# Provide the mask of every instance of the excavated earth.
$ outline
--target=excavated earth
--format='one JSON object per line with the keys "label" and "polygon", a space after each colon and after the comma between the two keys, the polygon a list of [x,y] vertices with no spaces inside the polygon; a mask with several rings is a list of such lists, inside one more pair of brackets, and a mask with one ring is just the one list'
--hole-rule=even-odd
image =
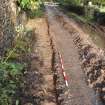
{"label": "excavated earth", "polygon": [[102,99],[103,103],[104,105],[105,103],[105,69],[104,71],[105,67],[105,56],[104,58],[105,54],[104,49],[102,49],[98,47],[94,44],[92,40],[89,36],[89,35],[83,32],[82,29],[80,29],[77,23],[71,19],[67,20],[65,16],[63,15],[62,17],[62,15],[57,17],[58,19],[66,30],[68,30],[71,35],[71,36],[73,39],[73,41],[78,48],[78,51],[80,55],[81,65],[81,66],[84,71],[86,77],[86,81],[88,85],[92,88],[94,88],[97,95]]}
{"label": "excavated earth", "polygon": [[90,35],[84,32],[75,21],[71,18],[69,18],[66,16],[61,12],[53,5],[46,5],[46,8],[49,26],[49,32],[53,40],[53,42],[55,46],[55,55],[58,56],[57,52],[61,52],[64,62],[65,70],[68,76],[69,87],[67,88],[65,87],[63,78],[61,78],[61,73],[59,67],[59,61],[57,56],[56,58],[55,67],[58,66],[57,68],[54,68],[57,70],[57,74],[56,72],[58,78],[56,82],[57,96],[58,100],[58,104],[65,105],[101,105],[105,104],[105,56],[104,58],[105,55],[104,50],[103,50],[95,45],[90,37]]}
{"label": "excavated earth", "polygon": [[25,28],[29,30],[33,30],[34,37],[33,37],[34,42],[32,52],[29,59],[28,58],[29,63],[29,67],[28,67],[27,71],[25,71],[23,79],[24,79],[24,85],[22,89],[21,90],[20,97],[20,101],[21,105],[56,105],[56,99],[55,88],[53,78],[52,64],[53,52],[51,43],[50,38],[48,32],[48,28],[46,20],[46,18],[42,17],[44,18],[32,19],[28,20],[27,24],[26,24]]}

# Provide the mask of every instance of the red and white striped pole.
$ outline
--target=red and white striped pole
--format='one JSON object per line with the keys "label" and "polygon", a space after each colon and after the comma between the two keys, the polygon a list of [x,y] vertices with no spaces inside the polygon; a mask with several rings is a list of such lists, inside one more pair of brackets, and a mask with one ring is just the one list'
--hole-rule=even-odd
{"label": "red and white striped pole", "polygon": [[66,86],[68,87],[68,80],[65,70],[64,72],[64,68],[62,56],[60,53],[58,53],[59,55],[61,66],[62,72]]}

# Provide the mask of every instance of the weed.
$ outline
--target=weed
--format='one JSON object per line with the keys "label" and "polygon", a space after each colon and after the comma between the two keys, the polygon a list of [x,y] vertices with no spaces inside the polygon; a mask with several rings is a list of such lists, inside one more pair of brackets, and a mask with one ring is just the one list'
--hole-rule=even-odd
{"label": "weed", "polygon": [[0,105],[12,105],[12,98],[14,97],[16,89],[17,89],[20,84],[20,82],[19,77],[22,76],[22,72],[24,69],[24,65],[22,64],[17,63],[5,62],[0,62]]}
{"label": "weed", "polygon": [[22,81],[21,80],[22,75],[23,77],[24,68],[25,68],[27,64],[24,63],[14,62],[11,58],[17,59],[21,54],[28,53],[31,51],[31,47],[30,45],[31,43],[30,38],[23,34],[22,36],[22,34],[24,31],[24,27],[23,26],[15,28],[17,29],[17,35],[14,40],[13,48],[8,49],[5,57],[1,59],[0,64],[0,105],[12,105],[13,103],[13,99],[15,99],[16,100],[15,105],[19,105],[19,101],[18,98],[15,97],[16,91],[21,85]]}
{"label": "weed", "polygon": [[43,0],[19,0],[19,2],[21,9],[25,11],[27,14],[29,18],[39,17],[43,16],[43,11],[44,13],[43,9],[44,11],[44,5],[42,1]]}
{"label": "weed", "polygon": [[37,9],[39,10],[27,11],[27,13],[28,17],[32,19],[36,17],[37,18],[38,17],[42,17],[44,15],[44,11],[41,9]]}

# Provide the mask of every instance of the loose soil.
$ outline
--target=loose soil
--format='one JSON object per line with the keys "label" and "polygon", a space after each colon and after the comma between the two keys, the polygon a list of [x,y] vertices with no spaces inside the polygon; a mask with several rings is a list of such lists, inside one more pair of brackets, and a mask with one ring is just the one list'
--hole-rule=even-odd
{"label": "loose soil", "polygon": [[[80,52],[85,51],[87,50],[82,50],[82,48],[88,48],[89,45],[92,46],[91,52],[95,51],[92,54],[93,58],[95,53],[100,59],[103,55],[103,51],[96,46],[91,39],[88,34],[83,31],[76,23],[76,22],[66,16],[55,7],[51,5],[46,5],[47,14],[48,18],[50,34],[52,36],[54,43],[56,47],[56,52],[61,52],[64,62],[65,70],[68,76],[69,80],[68,79],[69,85],[69,87],[63,93],[63,94],[58,95],[58,103],[60,100],[60,104],[63,105],[100,105],[102,104],[98,95],[99,95],[100,92],[99,91],[95,93],[96,92],[88,86],[94,87],[92,83],[93,80],[86,75],[81,67],[83,63],[81,59],[78,59],[85,55],[82,53],[79,57]],[[90,73],[91,75],[92,76],[97,78],[100,76],[97,74],[93,74],[94,70],[92,68]],[[86,83],[87,79],[88,80],[92,81],[90,85],[88,81],[89,86]],[[97,71],[96,69],[96,73],[98,73],[98,70],[101,71],[99,68]],[[97,51],[99,52],[97,55]],[[97,61],[96,59],[95,57],[95,61]],[[92,64],[90,63],[89,63],[90,65]],[[87,57],[86,60],[87,62]],[[103,77],[102,75],[101,77]],[[63,87],[62,85],[61,87]],[[98,86],[97,88],[99,88]],[[80,43],[81,42],[83,43]],[[96,76],[97,75],[99,76]],[[104,81],[104,78],[103,79]]]}
{"label": "loose soil", "polygon": [[28,69],[25,73],[24,78],[24,89],[23,87],[20,97],[21,95],[21,105],[56,105],[55,89],[53,79],[52,63],[53,51],[51,46],[50,39],[48,33],[48,28],[46,20],[46,18],[39,18],[37,19],[30,19],[26,25],[26,28],[29,30],[33,30],[34,32],[35,37],[34,42],[32,54],[30,56],[30,61]]}

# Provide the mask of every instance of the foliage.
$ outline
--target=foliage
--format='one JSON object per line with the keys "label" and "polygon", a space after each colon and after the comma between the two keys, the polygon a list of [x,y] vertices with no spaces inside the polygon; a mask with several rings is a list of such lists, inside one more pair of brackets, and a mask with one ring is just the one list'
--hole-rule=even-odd
{"label": "foliage", "polygon": [[16,90],[19,85],[20,82],[19,77],[20,76],[22,75],[22,70],[24,69],[24,65],[22,64],[17,63],[5,62],[0,62],[0,105],[12,105],[12,98],[14,97],[15,93]]}
{"label": "foliage", "polygon": [[44,8],[44,4],[42,0],[18,0],[21,8],[23,10],[26,12],[28,17],[32,18],[37,17],[41,17],[42,16],[44,11],[43,12]]}
{"label": "foliage", "polygon": [[[77,13],[75,14],[81,15],[85,17],[87,17],[87,19],[92,20],[93,20],[98,23],[104,25],[105,23],[105,6],[104,8],[105,4],[105,0],[58,0],[61,4],[62,7],[70,12]],[[93,5],[90,6],[89,4],[88,6],[89,2],[92,2]]]}
{"label": "foliage", "polygon": [[35,10],[39,9],[41,4],[42,4],[42,1],[40,0],[19,0],[19,1],[21,8],[26,9]]}
{"label": "foliage", "polygon": [[29,37],[27,33],[30,33],[30,31],[25,30],[23,26],[20,25],[20,26],[21,27],[17,26],[16,30],[18,34],[17,35],[15,38],[14,42],[13,45],[14,43],[13,48],[7,49],[6,57],[4,61],[5,62],[6,62],[10,59],[15,59],[22,56],[23,55],[27,53],[30,53],[32,49],[31,48],[32,44],[30,43],[32,43],[32,39],[31,38],[33,33],[31,33],[31,37],[30,35]]}
{"label": "foliage", "polygon": [[90,0],[94,3],[93,4],[101,5],[105,5],[105,0]]}
{"label": "foliage", "polygon": [[66,5],[77,5],[81,4],[82,0],[58,0],[61,4]]}
{"label": "foliage", "polygon": [[[81,0],[63,0],[63,4],[64,3],[66,3],[68,5],[79,5],[84,2],[86,2],[86,0],[85,1]],[[61,0],[61,1],[62,1],[62,0]]]}
{"label": "foliage", "polygon": [[90,1],[95,5],[105,5],[105,0],[57,0],[60,2],[64,4],[70,5],[68,4],[77,5],[83,4],[88,5],[88,1],[89,3]]}
{"label": "foliage", "polygon": [[[21,79],[23,75],[23,71],[26,66],[26,64],[24,62],[20,63],[16,60],[21,54],[29,53],[30,51],[31,44],[30,37],[33,37],[26,34],[28,33],[23,31],[25,31],[23,26],[20,25],[21,27],[18,26],[16,29],[17,33],[17,35],[14,40],[13,47],[13,48],[7,50],[6,56],[5,57],[1,59],[0,64],[0,105],[11,105],[16,104],[14,105],[19,105],[19,101],[17,97],[15,96],[16,94],[17,89],[19,88],[22,82]],[[10,58],[14,58],[15,59],[15,63],[12,59]],[[13,99],[15,101],[16,99],[16,102],[13,103]]]}
{"label": "foliage", "polygon": [[[7,56],[5,60],[5,62],[9,60],[10,59],[15,59],[26,53],[29,53],[30,51],[30,43],[28,42],[25,41],[27,40],[21,40],[19,37],[17,41],[16,42],[16,46],[15,44],[14,48],[11,48],[7,50],[6,56]],[[28,38],[27,37],[27,39],[28,39]]]}
{"label": "foliage", "polygon": [[41,9],[42,8],[37,9],[39,10],[27,11],[27,16],[32,19],[36,17],[42,17],[44,14],[43,8]]}

